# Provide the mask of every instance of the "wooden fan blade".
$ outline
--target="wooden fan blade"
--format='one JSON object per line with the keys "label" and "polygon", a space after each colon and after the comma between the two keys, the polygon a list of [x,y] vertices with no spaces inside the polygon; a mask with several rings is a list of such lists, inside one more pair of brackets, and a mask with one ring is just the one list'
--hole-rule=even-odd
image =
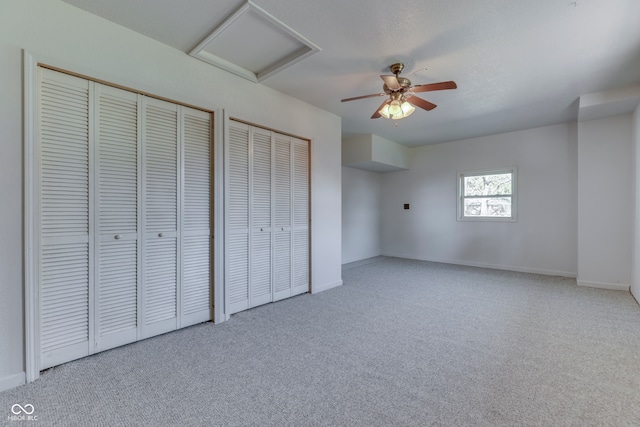
{"label": "wooden fan blade", "polygon": [[422,92],[442,90],[451,89],[455,89],[458,87],[454,81],[446,81],[448,82],[443,82],[421,85],[417,85],[412,87],[413,92]]}
{"label": "wooden fan blade", "polygon": [[371,117],[373,119],[375,119],[381,117],[381,116],[379,112],[385,105],[391,102],[391,100],[389,99],[387,99],[377,108],[375,112]]}
{"label": "wooden fan blade", "polygon": [[415,106],[419,107],[428,111],[434,109],[437,105],[425,100],[415,96],[411,96],[409,97],[405,97],[405,100],[411,104]]}
{"label": "wooden fan blade", "polygon": [[341,102],[346,102],[361,99],[376,97],[384,96],[388,94],[385,93],[376,93],[378,94],[373,94],[355,97],[343,99],[342,98]]}
{"label": "wooden fan blade", "polygon": [[381,79],[382,78],[389,89],[394,90],[400,89],[401,87],[396,77],[397,76],[389,75],[380,75]]}

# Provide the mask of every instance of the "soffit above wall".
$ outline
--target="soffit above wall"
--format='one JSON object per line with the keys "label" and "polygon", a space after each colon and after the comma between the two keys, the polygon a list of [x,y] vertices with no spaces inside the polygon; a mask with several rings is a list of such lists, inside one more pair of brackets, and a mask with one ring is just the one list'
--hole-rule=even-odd
{"label": "soffit above wall", "polygon": [[401,145],[372,134],[367,135],[361,135],[343,140],[342,147],[342,165],[344,166],[376,172],[390,172],[408,170],[408,163],[409,153],[407,148]]}
{"label": "soffit above wall", "polygon": [[357,162],[342,165],[347,167],[374,172],[383,173],[401,171],[408,169],[400,167],[395,166],[372,160],[367,161]]}
{"label": "soffit above wall", "polygon": [[578,121],[585,121],[632,113],[640,104],[640,85],[634,85],[613,90],[605,91],[583,95],[579,98],[579,108]]}

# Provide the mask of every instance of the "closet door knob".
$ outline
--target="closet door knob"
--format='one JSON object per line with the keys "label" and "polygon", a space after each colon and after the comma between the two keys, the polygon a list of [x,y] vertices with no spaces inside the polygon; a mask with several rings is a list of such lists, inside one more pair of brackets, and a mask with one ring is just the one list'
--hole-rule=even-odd
{"label": "closet door knob", "polygon": [[118,240],[122,237],[118,234],[116,234],[114,237],[115,240]]}
{"label": "closet door knob", "polygon": [[158,237],[164,237],[164,233],[160,232],[162,233],[158,233]]}

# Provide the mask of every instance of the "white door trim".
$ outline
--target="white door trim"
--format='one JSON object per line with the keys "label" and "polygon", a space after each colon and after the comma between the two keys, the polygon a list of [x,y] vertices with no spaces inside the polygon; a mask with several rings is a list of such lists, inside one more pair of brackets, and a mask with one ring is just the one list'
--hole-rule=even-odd
{"label": "white door trim", "polygon": [[37,111],[37,66],[38,62],[35,57],[23,49],[24,96],[23,128],[24,140],[24,249],[24,297],[25,341],[25,362],[26,382],[32,382],[39,378],[40,367],[39,352],[40,344],[39,299],[37,259],[39,229],[36,223],[37,182],[35,178],[36,166],[35,150],[37,135],[36,121]]}
{"label": "white door trim", "polygon": [[220,323],[228,320],[227,313],[225,285],[225,262],[224,258],[225,238],[225,179],[225,152],[224,148],[227,138],[227,125],[229,118],[226,110],[220,109],[213,114],[214,119],[213,146],[212,154],[213,158],[213,170],[212,177],[214,182],[212,187],[214,208],[212,214],[214,219],[213,230],[213,279],[214,283],[213,290],[213,323]]}

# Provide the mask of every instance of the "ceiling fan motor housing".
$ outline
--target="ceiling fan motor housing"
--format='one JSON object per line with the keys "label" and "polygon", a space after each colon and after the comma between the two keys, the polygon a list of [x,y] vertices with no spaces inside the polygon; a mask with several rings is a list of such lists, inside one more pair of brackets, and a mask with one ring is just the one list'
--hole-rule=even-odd
{"label": "ceiling fan motor housing", "polygon": [[386,83],[382,85],[384,93],[389,94],[396,92],[404,93],[404,92],[411,87],[411,82],[408,78],[400,77],[397,75],[402,72],[405,67],[403,63],[393,63],[389,68],[391,72],[395,75],[397,81],[401,88],[393,89],[389,88]]}
{"label": "ceiling fan motor housing", "polygon": [[399,74],[403,71],[404,67],[405,67],[403,63],[395,63],[390,66],[390,71],[394,74]]}

